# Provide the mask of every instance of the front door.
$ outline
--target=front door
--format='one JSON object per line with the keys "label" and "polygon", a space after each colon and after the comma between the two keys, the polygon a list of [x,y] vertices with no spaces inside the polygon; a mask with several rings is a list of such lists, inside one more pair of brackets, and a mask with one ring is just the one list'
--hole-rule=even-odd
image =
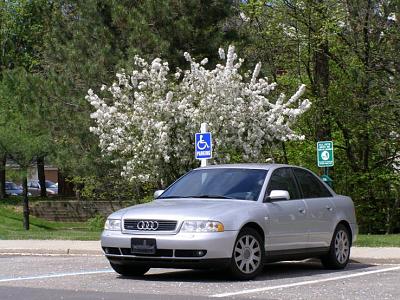
{"label": "front door", "polygon": [[269,251],[299,249],[303,249],[308,247],[308,236],[307,209],[305,201],[301,199],[297,186],[290,168],[285,167],[274,170],[269,181],[266,192],[267,196],[273,190],[285,190],[289,192],[290,198],[289,200],[270,201],[265,203],[267,210],[267,224],[268,231],[266,235],[266,250]]}
{"label": "front door", "polygon": [[310,227],[310,233],[309,237],[310,241],[310,247],[329,247],[333,234],[335,223],[335,206],[334,206],[332,194],[316,176],[307,170],[299,168],[293,168],[293,172],[302,192],[304,201],[305,201],[308,208],[308,220]]}

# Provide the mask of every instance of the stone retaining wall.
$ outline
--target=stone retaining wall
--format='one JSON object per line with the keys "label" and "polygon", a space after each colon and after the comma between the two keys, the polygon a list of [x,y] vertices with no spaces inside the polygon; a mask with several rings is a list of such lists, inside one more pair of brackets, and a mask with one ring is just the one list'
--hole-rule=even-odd
{"label": "stone retaining wall", "polygon": [[55,221],[75,221],[79,222],[84,221],[99,214],[100,215],[106,216],[119,209],[132,205],[132,202],[104,201],[41,201],[33,203],[31,207],[31,214],[34,216]]}

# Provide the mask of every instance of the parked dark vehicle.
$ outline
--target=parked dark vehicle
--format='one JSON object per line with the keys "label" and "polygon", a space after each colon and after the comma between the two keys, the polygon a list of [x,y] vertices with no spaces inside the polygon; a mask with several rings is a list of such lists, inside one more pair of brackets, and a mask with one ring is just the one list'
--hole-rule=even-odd
{"label": "parked dark vehicle", "polygon": [[[31,194],[35,196],[39,196],[41,191],[39,180],[32,180],[28,181],[28,190]],[[46,180],[45,182],[47,195],[57,195],[58,193],[58,185],[55,183],[49,180]]]}
{"label": "parked dark vehicle", "polygon": [[14,183],[15,182],[6,181],[5,184],[5,191],[7,195],[15,196],[24,194],[23,193],[23,189],[19,186]]}

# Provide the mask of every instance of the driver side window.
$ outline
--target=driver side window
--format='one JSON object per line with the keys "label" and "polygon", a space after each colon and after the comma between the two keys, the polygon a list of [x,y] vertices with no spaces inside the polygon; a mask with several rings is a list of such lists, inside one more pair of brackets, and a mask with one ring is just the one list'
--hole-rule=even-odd
{"label": "driver side window", "polygon": [[272,190],[285,190],[289,192],[290,197],[291,201],[293,199],[299,199],[300,197],[298,190],[291,171],[289,168],[279,168],[274,171],[271,176],[267,189],[267,195],[269,195]]}

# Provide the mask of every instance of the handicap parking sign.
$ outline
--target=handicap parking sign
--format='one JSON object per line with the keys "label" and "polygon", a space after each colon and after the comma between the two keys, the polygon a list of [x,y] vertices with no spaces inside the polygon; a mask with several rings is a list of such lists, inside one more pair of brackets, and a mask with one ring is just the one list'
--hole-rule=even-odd
{"label": "handicap parking sign", "polygon": [[195,158],[198,159],[208,159],[212,158],[212,142],[211,135],[210,131],[205,133],[196,133],[195,136]]}

